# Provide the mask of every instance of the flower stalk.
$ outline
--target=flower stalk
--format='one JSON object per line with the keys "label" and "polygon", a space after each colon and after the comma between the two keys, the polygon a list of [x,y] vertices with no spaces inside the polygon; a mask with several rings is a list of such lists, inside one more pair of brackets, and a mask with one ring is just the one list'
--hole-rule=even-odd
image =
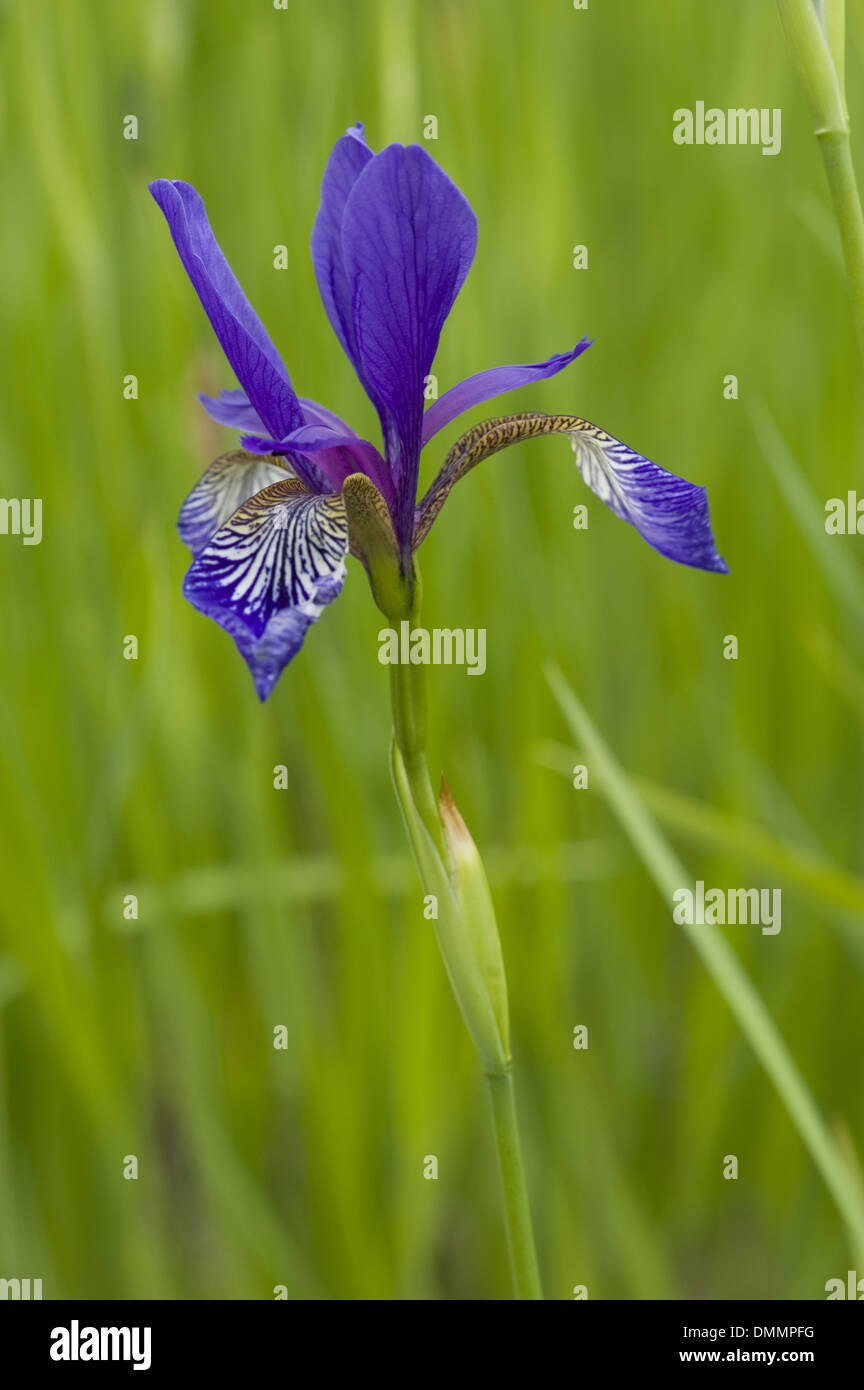
{"label": "flower stalk", "polygon": [[[414,806],[442,864],[449,865],[450,856],[440,819],[426,761],[427,702],[424,669],[419,665],[396,663],[390,667],[391,705],[394,723],[394,748],[401,761],[401,773],[393,772],[397,787],[402,780],[410,793]],[[414,625],[419,615],[421,592],[419,573],[415,565],[413,577],[405,587],[405,602],[394,610],[383,609],[394,626],[405,620]]]}
{"label": "flower stalk", "polygon": [[[453,992],[474,1046],[488,1087],[492,1109],[515,1294],[519,1300],[543,1299],[531,1219],[514,1096],[505,974],[493,905],[482,861],[445,782],[436,803],[426,760],[426,696],[424,667],[398,664],[391,667],[391,695],[394,724],[391,764],[394,786],[423,890],[435,903],[434,929]],[[403,603],[385,614],[391,622],[419,618],[420,585],[416,567],[410,582],[405,582]]]}
{"label": "flower stalk", "polygon": [[777,0],[777,7],[793,65],[813,116],[814,128],[826,173],[840,236],[849,286],[852,311],[861,353],[864,358],[864,217],[851,153],[849,120],[845,92],[845,0],[824,0],[818,12],[811,0]]}

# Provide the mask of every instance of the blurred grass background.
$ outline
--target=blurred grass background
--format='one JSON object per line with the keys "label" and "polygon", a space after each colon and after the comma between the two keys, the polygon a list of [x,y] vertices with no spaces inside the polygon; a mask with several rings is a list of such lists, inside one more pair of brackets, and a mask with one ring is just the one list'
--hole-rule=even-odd
{"label": "blurred grass background", "polygon": [[[187,0],[33,4],[12,0],[0,9],[3,387],[0,433],[3,496],[44,498],[42,546],[0,536],[0,874],[0,1277],[42,1277],[45,1298],[269,1298],[278,1283],[294,1298],[472,1299],[509,1297],[494,1155],[482,1087],[422,909],[389,781],[386,671],[376,662],[379,619],[359,568],[263,709],[231,641],[181,600],[186,555],[173,530],[179,504],[204,467],[235,438],[203,417],[194,394],[234,384],[146,189],[152,176],[187,178],[201,190],[221,245],[284,356],[295,385],[376,437],[374,418],[322,312],[307,248],[324,162],[339,133],[362,118],[372,145],[419,140],[427,113],[440,121],[433,154],[461,186],[480,217],[479,252],[436,361],[441,388],[489,364],[540,359],[590,333],[597,342],[566,374],[474,414],[528,407],[580,413],[708,490],[727,580],[665,563],[586,494],[563,442],[545,439],[491,461],[457,488],[422,553],[426,625],[487,628],[487,676],[432,670],[432,751],[492,868],[509,975],[520,1107],[547,1297],[587,1284],[591,1298],[815,1298],[850,1265],[839,1219],[787,1117],[717,994],[595,789],[576,792],[555,767],[577,761],[541,670],[557,659],[621,760],[641,780],[693,876],[715,886],[782,886],[782,934],[727,928],[830,1122],[860,1145],[864,1131],[861,1085],[862,833],[860,540],[809,544],[802,524],[860,481],[861,377],[824,176],[772,3],[609,0],[578,13],[564,0],[289,0]],[[783,153],[673,145],[672,111],[696,104],[783,108]],[[861,112],[862,14],[851,6],[848,72],[853,124]],[[572,507],[589,501],[589,530],[572,530]],[[451,440],[443,438],[424,461],[428,481]],[[424,1155],[438,1155],[439,1181],[423,1180]],[[588,1052],[571,1048],[577,1023],[589,1026]],[[572,269],[574,244],[588,245],[589,269]],[[739,1181],[721,1177],[728,1153],[739,1156]],[[123,660],[125,635],[138,635],[139,660]],[[740,399],[722,398],[726,374],[738,375]],[[738,662],[721,657],[728,633],[739,637]],[[128,893],[139,895],[139,920],[123,920]],[[138,116],[138,141],[122,138],[125,115]],[[122,1178],[127,1154],[140,1160],[138,1182]],[[275,245],[288,246],[288,271],[273,269]],[[277,764],[288,766],[289,790],[272,787]]]}

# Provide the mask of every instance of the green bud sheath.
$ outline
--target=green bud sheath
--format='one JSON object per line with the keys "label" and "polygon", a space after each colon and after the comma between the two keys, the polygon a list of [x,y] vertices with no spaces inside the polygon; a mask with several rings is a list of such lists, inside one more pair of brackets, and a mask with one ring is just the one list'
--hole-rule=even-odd
{"label": "green bud sheath", "polygon": [[[434,896],[436,903],[435,932],[450,982],[462,1016],[477,1051],[483,1071],[489,1076],[500,1076],[506,1073],[509,1061],[509,1050],[506,1043],[506,989],[503,978],[503,964],[498,950],[498,975],[494,970],[496,995],[493,1001],[488,972],[478,955],[476,946],[477,938],[488,934],[488,926],[479,927],[469,920],[460,894],[461,880],[458,866],[452,878],[416,805],[409,776],[398,744],[394,740],[391,765],[396,793],[425,893]],[[498,1001],[504,998],[504,1026],[503,1036],[498,1011]],[[491,905],[486,886],[485,891],[490,917]]]}
{"label": "green bud sheath", "polygon": [[505,1060],[510,1063],[509,1017],[506,979],[498,929],[490,891],[482,860],[445,780],[442,775],[438,806],[453,861],[456,886],[465,925],[469,933],[478,969],[485,985],[497,1023]]}

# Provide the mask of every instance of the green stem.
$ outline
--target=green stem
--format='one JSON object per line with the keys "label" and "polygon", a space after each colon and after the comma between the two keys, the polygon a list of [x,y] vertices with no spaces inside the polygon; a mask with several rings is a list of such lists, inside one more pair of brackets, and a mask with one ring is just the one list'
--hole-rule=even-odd
{"label": "green stem", "polygon": [[864,357],[864,218],[851,153],[849,132],[825,131],[819,133],[817,138],[825,167],[840,235],[849,284],[853,315],[861,351]]}
{"label": "green stem", "polygon": [[[477,940],[488,939],[490,909],[482,894],[473,897],[460,891],[454,859],[429,776],[426,758],[426,705],[425,672],[422,666],[394,664],[391,668],[391,696],[394,724],[394,785],[425,893],[435,895],[441,920],[436,920],[436,933],[450,982],[477,1052],[491,1096],[515,1296],[519,1299],[543,1299],[517,1122],[510,1057],[506,1045],[506,1026],[496,1014],[494,989],[486,973],[489,961],[477,953]],[[391,623],[407,619],[413,623],[419,618],[419,578],[415,575],[411,596],[402,611],[388,613]],[[497,928],[491,923],[497,947]]]}
{"label": "green stem", "polygon": [[543,1296],[534,1241],[521,1152],[512,1076],[509,1069],[504,1074],[486,1077],[493,1111],[503,1194],[506,1212],[509,1251],[517,1297],[521,1300],[542,1300]]}
{"label": "green stem", "polygon": [[[425,674],[422,667],[398,663],[390,666],[390,682],[391,700],[394,722],[394,737],[402,757],[415,806],[444,864],[448,864],[450,858],[427,766],[425,750],[426,726],[426,703]],[[418,603],[412,610],[411,619],[419,615]]]}
{"label": "green stem", "polygon": [[859,346],[864,357],[864,222],[850,149],[849,120],[845,92],[845,0],[825,0],[818,10],[810,0],[775,0],[793,64],[813,117],[814,127],[825,167],[842,244]]}

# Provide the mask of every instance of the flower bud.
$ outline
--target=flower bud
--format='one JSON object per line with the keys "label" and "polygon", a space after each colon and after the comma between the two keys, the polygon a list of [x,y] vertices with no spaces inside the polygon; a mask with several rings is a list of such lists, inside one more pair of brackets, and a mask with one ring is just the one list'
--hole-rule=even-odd
{"label": "flower bud", "polygon": [[453,868],[445,864],[419,812],[403,757],[395,739],[391,751],[391,764],[396,792],[425,892],[437,899],[437,917],[432,920],[453,993],[486,1075],[502,1077],[507,1073],[510,1059],[507,1031],[506,991],[491,900],[476,849],[450,799],[443,823],[455,864]]}
{"label": "flower bud", "polygon": [[508,1004],[505,972],[494,908],[482,860],[443,776],[439,796],[439,811],[453,859],[455,878],[463,916],[472,944],[478,968],[487,990],[498,1027],[506,1061],[510,1061]]}

